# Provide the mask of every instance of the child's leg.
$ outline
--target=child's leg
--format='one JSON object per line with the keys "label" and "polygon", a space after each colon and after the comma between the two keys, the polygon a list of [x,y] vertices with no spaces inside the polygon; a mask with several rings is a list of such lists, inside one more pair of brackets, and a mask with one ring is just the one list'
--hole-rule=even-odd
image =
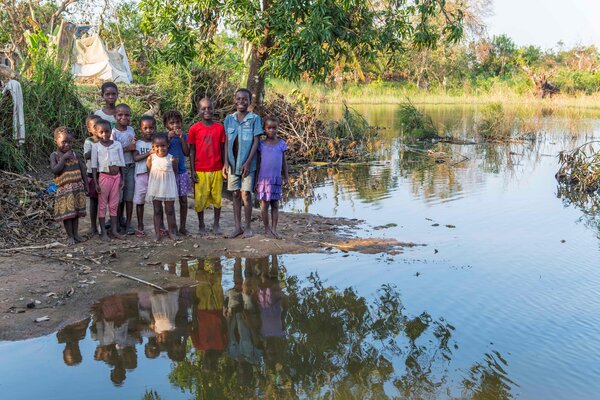
{"label": "child's leg", "polygon": [[271,231],[269,227],[268,213],[269,203],[269,202],[265,200],[261,200],[261,217],[263,222],[264,228],[264,234],[267,235],[271,235]]}
{"label": "child's leg", "polygon": [[241,191],[236,189],[233,193],[233,205],[234,227],[234,232],[228,237],[234,238],[242,234],[243,232],[241,228],[241,208],[242,204]]}
{"label": "child's leg", "polygon": [[71,245],[76,243],[73,232],[73,225],[72,223],[73,219],[66,219],[62,221],[67,235],[68,236],[67,245]]}
{"label": "child's leg", "polygon": [[154,211],[153,218],[155,234],[156,241],[160,240],[160,232],[162,220],[163,211],[162,202],[157,200],[153,200],[153,209]]}
{"label": "child's leg", "polygon": [[109,213],[111,221],[111,228],[113,237],[119,239],[123,239],[123,237],[118,231],[118,216],[119,204],[120,192],[119,188],[120,184],[120,175],[110,176],[111,186],[109,192],[108,204],[109,208]]}
{"label": "child's leg", "polygon": [[200,234],[204,234],[206,233],[206,229],[204,219],[204,211],[199,211],[198,213],[197,211],[198,221],[199,232]]}
{"label": "child's leg", "polygon": [[96,198],[90,197],[90,204],[89,209],[91,224],[90,233],[95,236],[98,232],[98,198]]}
{"label": "child's leg", "polygon": [[244,190],[242,192],[242,197],[244,208],[245,223],[243,236],[247,238],[248,237],[252,237],[253,233],[251,227],[252,205],[252,192]]}
{"label": "child's leg", "polygon": [[126,217],[126,224],[127,234],[131,234],[135,233],[132,228],[131,225],[133,214],[133,202],[131,201],[125,201]]}
{"label": "child's leg", "polygon": [[79,222],[79,217],[75,217],[77,218],[74,218],[72,224],[73,236],[77,242],[85,242],[86,240],[84,237],[80,236],[78,232]]}
{"label": "child's leg", "polygon": [[164,201],[167,220],[169,235],[169,237],[173,240],[177,239],[176,238],[177,229],[175,213],[174,205],[174,201]]}
{"label": "child's leg", "polygon": [[106,177],[105,174],[100,174],[98,181],[99,186],[101,190],[98,199],[98,211],[99,221],[101,233],[100,235],[102,240],[106,241],[110,240],[107,234],[106,230],[105,219],[108,206],[108,201],[111,187],[109,178]]}
{"label": "child's leg", "polygon": [[220,217],[221,213],[222,199],[223,177],[221,171],[217,171],[212,173],[211,177],[211,182],[209,182],[209,188],[211,201],[213,205],[214,213],[213,234],[218,235],[222,235],[222,232],[220,228]]}
{"label": "child's leg", "polygon": [[218,207],[214,206],[214,215],[213,230],[213,234],[218,235],[222,235],[222,231],[221,230],[220,225],[221,207]]}
{"label": "child's leg", "polygon": [[182,195],[184,196],[179,196],[180,212],[180,220],[179,233],[183,235],[187,235],[188,233],[186,228],[186,224],[188,208],[188,204],[187,195]]}
{"label": "child's leg", "polygon": [[279,211],[279,201],[277,200],[272,200],[270,201],[271,209],[271,230],[273,234],[277,239],[281,238],[277,231],[278,218],[279,214],[278,209]]}
{"label": "child's leg", "polygon": [[143,213],[144,215],[144,204],[137,204],[136,207],[136,213],[138,224],[138,231],[143,232],[144,230]]}

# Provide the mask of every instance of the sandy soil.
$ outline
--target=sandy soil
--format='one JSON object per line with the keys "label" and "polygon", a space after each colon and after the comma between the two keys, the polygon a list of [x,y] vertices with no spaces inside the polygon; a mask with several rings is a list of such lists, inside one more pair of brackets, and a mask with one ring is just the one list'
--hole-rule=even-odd
{"label": "sandy soil", "polygon": [[[226,239],[214,236],[199,237],[196,233],[197,216],[190,210],[188,225],[192,234],[174,242],[167,239],[155,244],[151,236],[142,239],[129,235],[126,240],[115,240],[105,243],[96,238],[77,245],[68,247],[58,244],[51,248],[40,248],[0,250],[0,340],[18,340],[48,334],[89,315],[89,307],[96,301],[106,296],[141,289],[149,289],[147,285],[116,275],[115,270],[163,287],[191,284],[191,281],[163,271],[161,265],[187,257],[258,257],[271,254],[325,252],[335,249],[368,253],[400,254],[403,247],[415,245],[388,239],[360,238],[355,236],[356,229],[363,221],[338,218],[327,218],[315,215],[296,213],[280,213],[280,233],[284,239],[278,240],[260,235],[262,226],[258,210],[254,210],[253,228],[256,234],[253,238]],[[224,199],[222,218],[222,227],[225,233],[232,229],[231,203]],[[145,212],[145,228],[151,227],[151,212]],[[207,226],[212,226],[212,210],[207,210]],[[85,232],[90,228],[86,220],[82,221],[81,232]],[[48,316],[49,320],[42,322],[33,322],[36,318]],[[36,245],[28,242],[24,247]]]}

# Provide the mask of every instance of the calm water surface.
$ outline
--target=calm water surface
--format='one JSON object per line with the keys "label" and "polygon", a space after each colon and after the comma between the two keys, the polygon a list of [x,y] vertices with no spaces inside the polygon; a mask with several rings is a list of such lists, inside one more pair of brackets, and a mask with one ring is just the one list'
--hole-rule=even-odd
{"label": "calm water surface", "polygon": [[[58,399],[151,398],[228,398],[236,396],[278,398],[367,398],[598,399],[600,391],[600,226],[591,211],[589,199],[564,196],[556,185],[557,153],[600,134],[600,114],[565,112],[523,118],[543,131],[537,141],[506,145],[437,145],[453,159],[450,163],[438,164],[418,153],[405,150],[399,131],[396,107],[359,107],[372,124],[387,127],[375,152],[376,163],[304,170],[293,182],[297,192],[308,196],[288,199],[285,209],[366,220],[360,235],[390,238],[427,245],[411,248],[398,255],[332,252],[318,255],[289,255],[256,259],[187,260],[165,266],[169,272],[193,277],[199,285],[164,294],[147,292],[106,298],[93,308],[91,319],[50,336],[25,341],[0,343],[0,390],[7,399],[54,398]],[[426,109],[441,130],[466,139],[472,138],[477,111],[471,108],[439,107]],[[372,228],[391,223],[398,225],[381,231]]]}

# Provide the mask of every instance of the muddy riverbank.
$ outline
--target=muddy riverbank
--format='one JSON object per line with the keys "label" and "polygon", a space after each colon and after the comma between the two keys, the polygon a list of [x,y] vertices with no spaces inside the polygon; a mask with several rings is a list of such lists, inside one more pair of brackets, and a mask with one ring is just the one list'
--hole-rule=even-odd
{"label": "muddy riverbank", "polygon": [[[114,272],[120,272],[165,288],[193,284],[191,280],[164,272],[164,266],[182,259],[213,257],[260,257],[272,254],[307,253],[313,252],[354,251],[365,253],[387,253],[393,256],[402,252],[402,248],[414,244],[385,239],[356,237],[355,229],[364,222],[356,219],[327,218],[312,214],[292,213],[280,213],[280,229],[283,239],[277,240],[260,234],[260,221],[255,210],[254,237],[245,239],[226,239],[215,236],[200,236],[193,233],[198,230],[191,228],[192,235],[176,241],[164,240],[156,244],[150,237],[144,239],[128,235],[127,240],[105,243],[96,238],[71,247],[57,245],[51,248],[33,248],[0,252],[0,340],[16,340],[40,336],[55,331],[68,324],[88,316],[90,306],[102,297],[129,291],[153,289],[145,284],[120,276]],[[227,201],[223,208],[223,228],[227,233],[232,227],[231,206]],[[188,226],[194,226],[197,218],[191,214]],[[37,323],[33,320],[46,316],[49,320]],[[150,215],[146,214],[146,226],[151,226]],[[80,228],[84,233],[88,227],[85,220]],[[208,227],[213,222],[208,211]]]}

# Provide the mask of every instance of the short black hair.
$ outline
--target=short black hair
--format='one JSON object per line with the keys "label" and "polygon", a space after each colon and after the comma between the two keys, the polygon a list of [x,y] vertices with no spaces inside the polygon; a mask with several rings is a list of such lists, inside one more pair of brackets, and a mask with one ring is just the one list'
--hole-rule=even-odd
{"label": "short black hair", "polygon": [[264,124],[266,127],[266,123],[269,121],[275,122],[278,126],[280,124],[280,120],[277,116],[273,115],[268,115],[264,120]]}
{"label": "short black hair", "polygon": [[179,111],[175,110],[169,110],[163,114],[163,123],[166,129],[166,127],[167,123],[171,120],[177,120],[183,122],[183,117],[181,113]]}
{"label": "short black hair", "polygon": [[54,137],[55,141],[62,135],[64,135],[73,136],[72,132],[65,126],[60,126],[54,130]]}
{"label": "short black hair", "polygon": [[146,115],[142,115],[140,119],[140,125],[141,127],[142,122],[146,121],[150,121],[154,124],[155,128],[157,123],[156,120],[153,116],[145,114]]}
{"label": "short black hair", "polygon": [[253,96],[251,91],[249,89],[245,88],[240,88],[236,90],[235,95],[236,95],[240,92],[244,92],[248,94],[249,98],[250,102],[251,101]]}
{"label": "short black hair", "polygon": [[154,135],[153,135],[152,139],[152,143],[156,143],[154,142],[161,140],[165,140],[168,144],[168,138],[167,134],[163,133],[158,133]]}
{"label": "short black hair", "polygon": [[103,93],[109,88],[114,88],[117,92],[118,94],[118,89],[117,85],[113,82],[104,82],[101,86],[101,94],[105,94]]}
{"label": "short black hair", "polygon": [[110,122],[104,119],[100,118],[96,123],[96,126],[103,125],[108,126],[110,130],[111,129],[112,129]]}
{"label": "short black hair", "polygon": [[85,124],[87,125],[90,121],[94,120],[98,121],[96,120],[103,119],[99,116],[94,114],[91,114],[86,117]]}
{"label": "short black hair", "polygon": [[131,108],[128,104],[124,103],[119,103],[121,104],[116,105],[115,109],[123,108],[127,108],[131,113]]}

